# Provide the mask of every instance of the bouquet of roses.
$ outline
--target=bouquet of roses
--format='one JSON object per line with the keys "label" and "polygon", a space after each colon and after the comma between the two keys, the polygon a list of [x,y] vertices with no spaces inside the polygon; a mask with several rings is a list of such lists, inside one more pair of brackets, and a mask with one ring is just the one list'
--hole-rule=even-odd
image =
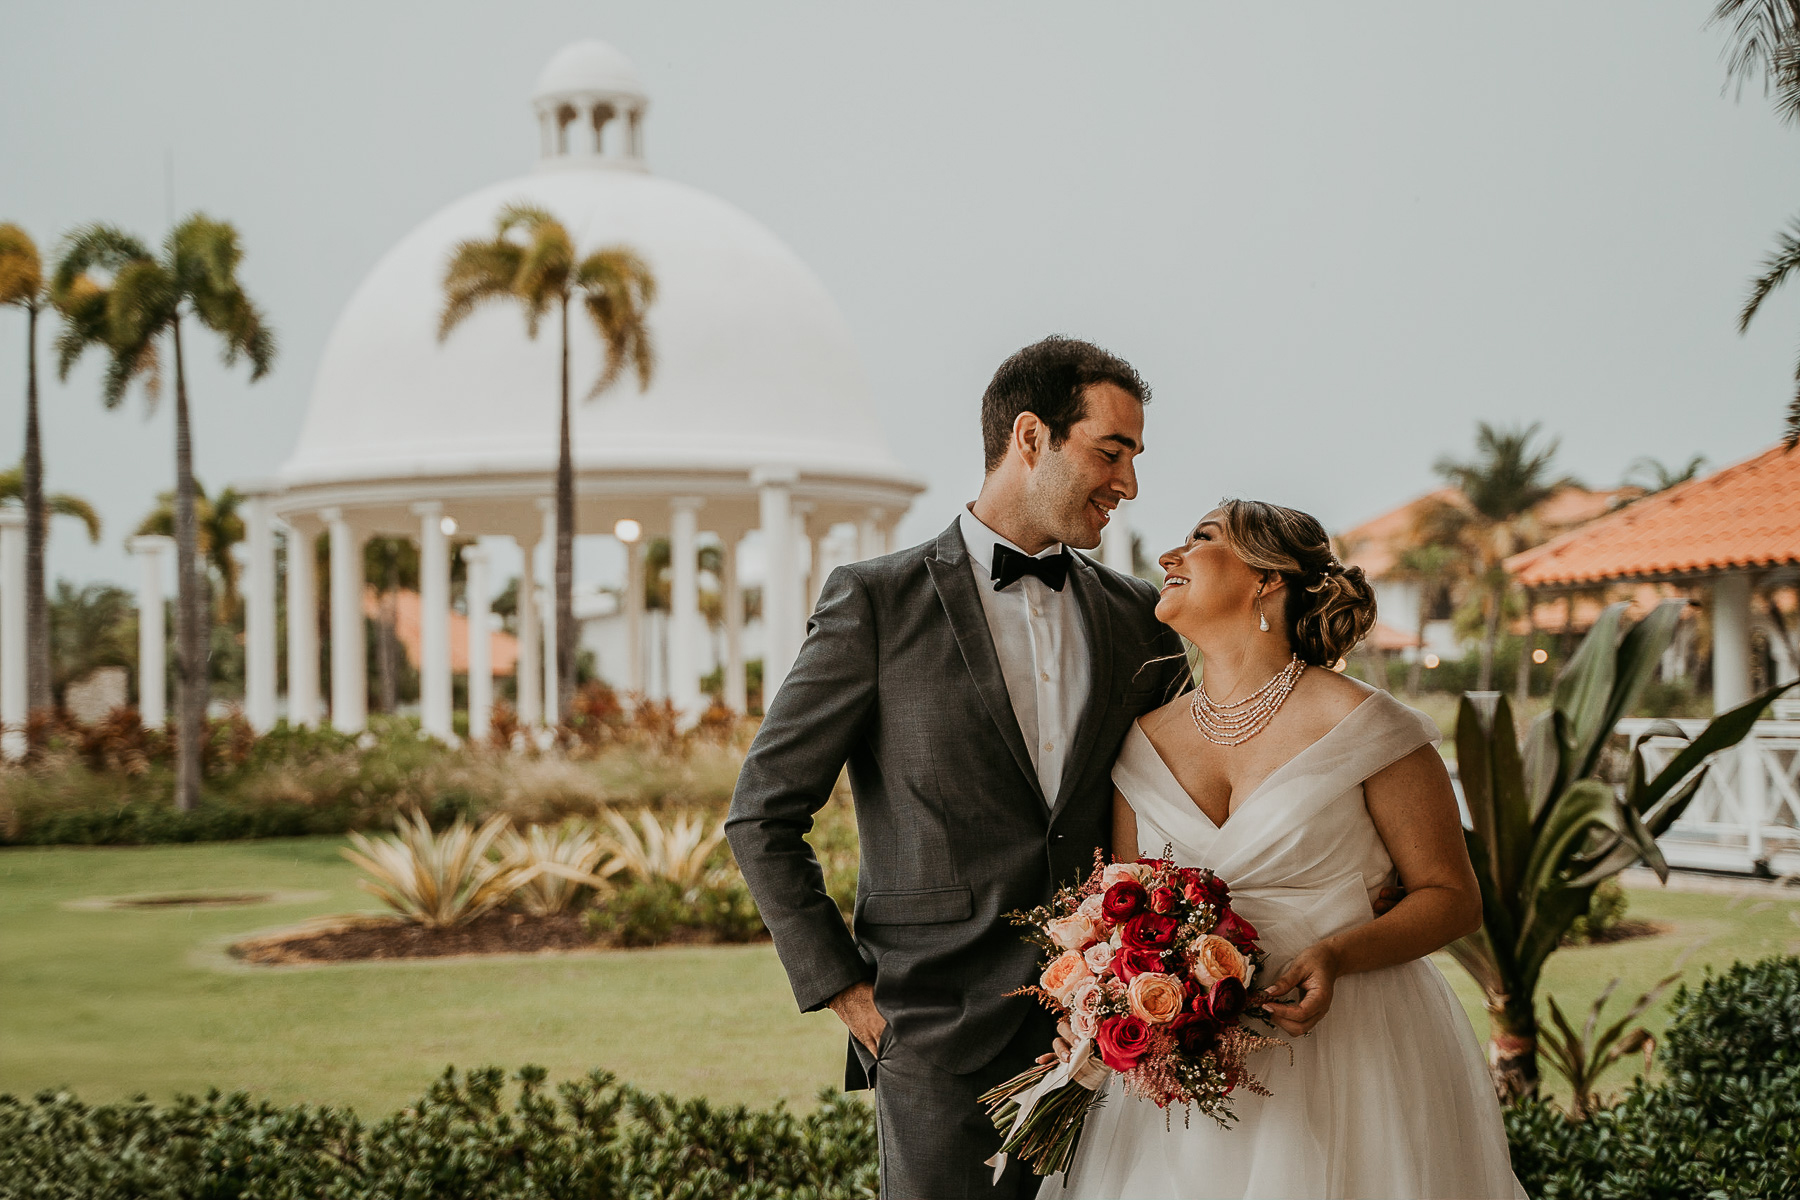
{"label": "bouquet of roses", "polygon": [[1011,917],[1048,954],[1038,985],[1020,990],[1044,1003],[1073,1036],[1069,1061],[1039,1064],[980,1097],[1005,1139],[994,1161],[997,1179],[1008,1154],[1021,1156],[1039,1176],[1063,1171],[1072,1159],[1082,1124],[1108,1070],[1119,1073],[1125,1090],[1165,1108],[1176,1102],[1228,1124],[1232,1117],[1227,1099],[1237,1086],[1269,1094],[1244,1066],[1248,1053],[1282,1043],[1242,1028],[1242,1017],[1261,1014],[1246,1007],[1251,983],[1264,959],[1254,928],[1231,908],[1229,886],[1207,869],[1175,866],[1166,857],[1105,864],[1097,852],[1094,871],[1082,885],[1061,889],[1049,904]]}

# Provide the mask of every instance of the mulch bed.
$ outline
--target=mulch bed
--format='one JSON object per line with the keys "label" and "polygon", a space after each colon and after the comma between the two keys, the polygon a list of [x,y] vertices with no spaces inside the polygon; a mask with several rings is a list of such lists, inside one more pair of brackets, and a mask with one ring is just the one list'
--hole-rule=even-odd
{"label": "mulch bed", "polygon": [[[606,949],[610,945],[591,936],[581,915],[567,914],[539,917],[496,911],[458,928],[431,928],[377,918],[353,920],[240,941],[229,948],[232,956],[260,966],[556,951]],[[705,930],[675,929],[662,946],[715,944],[718,940]]]}
{"label": "mulch bed", "polygon": [[1647,937],[1658,936],[1671,932],[1673,927],[1660,922],[1626,919],[1617,922],[1608,929],[1589,937],[1586,941],[1572,944],[1581,945],[1605,945]]}

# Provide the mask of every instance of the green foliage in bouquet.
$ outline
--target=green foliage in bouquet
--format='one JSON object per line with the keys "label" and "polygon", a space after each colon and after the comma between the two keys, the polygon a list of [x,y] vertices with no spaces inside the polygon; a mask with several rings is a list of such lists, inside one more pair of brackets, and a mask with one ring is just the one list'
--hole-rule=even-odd
{"label": "green foliage in bouquet", "polygon": [[419,1102],[371,1126],[344,1109],[272,1106],[239,1094],[181,1098],[166,1108],[139,1101],[93,1108],[64,1093],[42,1093],[32,1101],[0,1095],[0,1200],[124,1200],[142,1197],[329,1197],[335,1200],[538,1200],[543,1197],[599,1197],[652,1200],[831,1200],[876,1196],[878,1175],[873,1114],[869,1106],[828,1091],[812,1114],[727,1107],[640,1092],[602,1071],[549,1088],[542,1067],[519,1070],[510,1104],[504,1073],[495,1067],[444,1075]]}
{"label": "green foliage in bouquet", "polygon": [[[1676,630],[1683,601],[1667,601],[1620,635],[1625,603],[1607,607],[1555,682],[1552,707],[1533,724],[1521,754],[1508,701],[1499,693],[1468,693],[1462,699],[1456,733],[1459,774],[1473,829],[1464,832],[1483,898],[1483,929],[1452,944],[1450,951],[1483,989],[1491,1022],[1490,1064],[1500,1096],[1507,1101],[1535,1093],[1539,1082],[1536,995],[1543,966],[1589,903],[1598,884],[1640,860],[1665,877],[1668,869],[1655,841],[1682,813],[1704,780],[1710,756],[1743,740],[1769,702],[1791,685],[1774,688],[1714,720],[1652,777],[1642,747],[1630,746],[1621,782],[1603,777],[1603,765],[1616,724],[1634,705]],[[1687,737],[1673,722],[1655,727],[1658,736]]]}

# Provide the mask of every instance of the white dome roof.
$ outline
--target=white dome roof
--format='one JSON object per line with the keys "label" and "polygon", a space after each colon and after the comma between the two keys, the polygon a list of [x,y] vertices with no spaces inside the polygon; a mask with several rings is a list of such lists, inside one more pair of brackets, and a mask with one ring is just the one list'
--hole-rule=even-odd
{"label": "white dome roof", "polygon": [[[619,243],[639,251],[657,278],[658,296],[648,315],[657,361],[652,387],[642,394],[629,374],[597,399],[583,401],[601,366],[600,340],[579,307],[570,314],[572,422],[576,470],[747,472],[757,467],[790,468],[806,474],[890,481],[917,489],[886,448],[850,332],[821,283],[779,240],[745,213],[694,188],[593,159],[548,161],[540,172],[486,188],[448,206],[411,231],[377,263],[342,313],[326,345],[296,449],[277,477],[281,486],[551,471],[556,443],[559,341],[556,320],[546,319],[535,342],[528,338],[520,306],[498,302],[478,311],[438,342],[444,270],[455,242],[493,235],[496,212],[511,201],[541,205],[567,224],[580,253]],[[543,75],[548,80],[630,64],[604,43],[580,43],[557,54]]]}
{"label": "white dome roof", "polygon": [[557,53],[540,73],[534,91],[534,100],[566,95],[618,93],[643,96],[644,90],[634,64],[621,52],[606,42],[595,40],[586,40],[571,44]]}

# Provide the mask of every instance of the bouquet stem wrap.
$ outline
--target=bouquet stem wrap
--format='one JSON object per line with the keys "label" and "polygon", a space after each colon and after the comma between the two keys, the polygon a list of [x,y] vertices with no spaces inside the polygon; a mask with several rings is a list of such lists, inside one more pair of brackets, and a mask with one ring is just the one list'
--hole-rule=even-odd
{"label": "bouquet stem wrap", "polygon": [[[1021,1153],[1039,1169],[1038,1174],[1048,1174],[1065,1168],[1076,1143],[1071,1135],[1078,1132],[1088,1109],[1088,1100],[1104,1084],[1109,1070],[1099,1058],[1091,1038],[1083,1038],[1075,1045],[1068,1061],[1025,1072],[981,1097],[998,1123],[1004,1119],[1004,1110],[1016,1106],[999,1152],[984,1164],[994,1167],[994,1182],[997,1186],[1006,1168],[1009,1151],[1018,1150],[1028,1140],[1034,1147]],[[1031,1119],[1042,1101],[1068,1087],[1083,1093],[1076,1104],[1055,1105],[1056,1112],[1034,1126]],[[1054,1166],[1043,1161],[1045,1151],[1064,1150]],[[1030,1084],[1031,1078],[1041,1072],[1041,1078]]]}

